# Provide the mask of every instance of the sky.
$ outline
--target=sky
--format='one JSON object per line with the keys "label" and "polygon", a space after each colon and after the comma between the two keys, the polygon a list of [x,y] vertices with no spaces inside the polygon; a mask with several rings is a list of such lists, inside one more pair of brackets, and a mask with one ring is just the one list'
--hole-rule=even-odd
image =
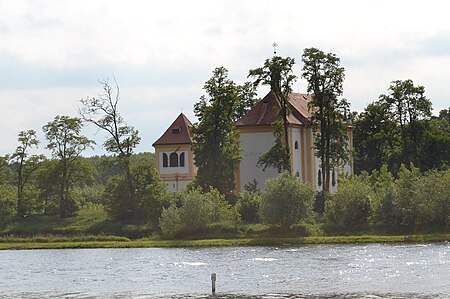
{"label": "sky", "polygon": [[[432,101],[435,114],[450,106],[450,2],[433,0],[424,1],[382,0],[277,1],[221,0],[163,1],[131,0],[126,1],[104,0],[0,0],[0,156],[13,153],[18,144],[17,135],[21,130],[35,129],[41,142],[39,152],[49,155],[42,127],[59,115],[78,116],[79,101],[83,98],[97,96],[101,91],[99,80],[115,77],[120,87],[119,111],[127,123],[138,130],[142,140],[135,152],[154,152],[153,144],[182,111],[194,123],[193,106],[204,93],[203,85],[212,75],[214,68],[222,66],[228,69],[230,78],[240,85],[247,80],[248,71],[263,65],[264,61],[273,55],[272,43],[277,42],[277,55],[295,58],[294,72],[299,78],[292,88],[296,92],[306,92],[307,84],[300,76],[302,67],[301,60],[303,49],[313,47],[336,54],[345,70],[344,96],[351,104],[351,110],[361,111],[382,94],[386,94],[391,81],[412,79],[416,85],[424,85],[426,96]],[[88,126],[83,133],[98,144],[84,155],[106,154],[101,145],[107,135]],[[257,91],[262,98],[268,90],[264,86]]]}

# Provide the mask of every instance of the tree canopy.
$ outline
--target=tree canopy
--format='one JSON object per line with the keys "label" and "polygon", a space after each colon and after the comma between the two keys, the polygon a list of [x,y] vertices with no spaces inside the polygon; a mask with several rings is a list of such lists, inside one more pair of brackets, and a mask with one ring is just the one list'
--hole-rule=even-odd
{"label": "tree canopy", "polygon": [[194,137],[193,149],[195,156],[195,163],[198,168],[196,179],[196,184],[205,190],[209,190],[211,187],[216,189],[223,194],[229,194],[234,188],[234,173],[240,160],[239,133],[235,128],[234,121],[250,107],[254,104],[254,100],[255,93],[251,85],[247,84],[240,86],[236,85],[232,80],[228,78],[228,71],[224,67],[220,67],[213,70],[213,75],[205,84],[203,88],[207,94],[201,97],[199,102],[195,104],[194,110],[199,122],[193,125],[192,130]]}
{"label": "tree canopy", "polygon": [[284,170],[290,171],[290,156],[288,132],[288,123],[287,119],[290,113],[289,96],[292,91],[292,85],[298,77],[293,74],[292,68],[295,63],[295,59],[288,57],[284,58],[279,56],[275,56],[267,60],[262,67],[250,70],[248,77],[253,77],[255,86],[262,85],[270,86],[271,90],[274,94],[279,107],[277,115],[279,119],[273,124],[274,130],[275,144],[269,151],[261,156],[258,163],[264,169],[267,167],[275,167],[280,173]]}
{"label": "tree canopy", "polygon": [[304,64],[302,71],[302,77],[306,79],[308,83],[307,90],[313,95],[312,99],[309,103],[309,109],[312,115],[312,121],[315,127],[315,145],[317,158],[320,158],[320,163],[323,187],[323,191],[327,193],[330,189],[330,179],[331,171],[345,162],[349,161],[348,128],[346,118],[349,108],[349,103],[344,99],[339,99],[343,92],[343,84],[345,76],[345,72],[344,68],[340,66],[340,60],[334,53],[326,53],[315,48],[308,48],[303,51],[302,60]]}

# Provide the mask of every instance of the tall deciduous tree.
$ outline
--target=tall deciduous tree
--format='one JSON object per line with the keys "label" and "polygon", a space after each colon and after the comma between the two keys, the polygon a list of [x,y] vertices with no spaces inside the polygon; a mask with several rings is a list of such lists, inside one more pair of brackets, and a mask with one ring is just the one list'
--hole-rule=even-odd
{"label": "tall deciduous tree", "polygon": [[349,105],[345,99],[337,99],[343,94],[344,68],[340,66],[340,60],[334,53],[326,53],[315,48],[308,48],[303,51],[302,60],[304,64],[302,70],[302,75],[308,82],[308,92],[313,93],[313,99],[309,104],[309,108],[312,115],[312,120],[316,128],[315,139],[316,155],[320,158],[321,164],[321,172],[324,192],[328,193],[330,189],[330,174],[333,169],[349,159],[347,124],[344,116],[348,113]]}
{"label": "tall deciduous tree", "polygon": [[379,170],[383,164],[388,164],[391,172],[395,173],[400,165],[399,160],[401,153],[399,150],[401,146],[401,140],[398,133],[398,127],[387,104],[381,101],[377,101],[368,105],[363,112],[358,115],[354,123],[355,127],[354,134],[355,164],[355,172],[359,173],[364,170],[370,173],[374,170]]}
{"label": "tall deciduous tree", "polygon": [[70,195],[70,191],[73,187],[74,183],[80,180],[79,173],[80,167],[79,162],[81,154],[86,148],[91,146],[94,142],[81,134],[82,122],[79,118],[74,118],[67,116],[56,116],[54,120],[43,127],[44,132],[48,141],[47,148],[51,151],[54,158],[58,160],[58,187],[60,199],[59,214],[61,218],[73,216],[76,210],[76,204]]}
{"label": "tall deciduous tree", "polygon": [[245,113],[254,102],[253,98],[255,94],[250,84],[246,84],[239,86],[228,78],[228,71],[223,67],[218,67],[213,72],[213,76],[205,83],[204,89],[207,95],[202,96],[199,102],[195,104],[194,109],[195,114],[200,121],[191,128],[194,135],[194,142],[193,149],[195,156],[195,163],[198,168],[196,183],[205,190],[209,190],[211,187],[216,188],[221,194],[229,194],[234,188],[234,173],[240,160],[239,133],[234,127],[234,121]]}
{"label": "tall deciduous tree", "polygon": [[39,165],[45,158],[41,155],[33,155],[29,158],[29,149],[38,146],[39,142],[36,136],[36,130],[28,130],[26,131],[21,131],[18,137],[19,145],[11,156],[10,161],[12,161],[15,167],[14,167],[17,174],[17,207],[16,212],[18,217],[23,217],[26,213],[26,209],[23,203],[23,193],[25,185],[27,184],[30,178],[32,173],[37,169]]}
{"label": "tall deciduous tree", "polygon": [[426,89],[422,86],[414,86],[413,80],[397,80],[392,82],[389,88],[389,94],[385,95],[380,95],[380,99],[388,104],[392,113],[400,127],[402,142],[402,155],[405,160],[401,161],[407,165],[411,162],[417,165],[419,164],[418,150],[419,142],[419,121],[422,119],[431,117],[432,103],[424,94]]}
{"label": "tall deciduous tree", "polygon": [[85,122],[94,124],[98,129],[106,132],[109,136],[103,144],[107,151],[116,154],[121,162],[126,179],[127,185],[127,190],[124,198],[131,203],[132,217],[134,221],[138,221],[138,208],[133,179],[130,166],[130,156],[132,155],[134,148],[138,145],[141,140],[136,129],[126,124],[118,109],[118,105],[120,97],[120,89],[115,79],[113,87],[108,80],[100,81],[103,91],[98,97],[87,98],[80,101],[82,106],[79,110],[80,115]]}
{"label": "tall deciduous tree", "polygon": [[255,79],[254,86],[262,85],[266,85],[270,86],[271,90],[274,94],[280,109],[278,112],[278,120],[274,125],[275,144],[270,151],[262,156],[258,164],[266,167],[270,166],[278,169],[279,173],[283,170],[290,171],[290,155],[288,135],[288,123],[287,118],[290,113],[289,96],[292,91],[292,85],[297,78],[293,73],[292,68],[295,63],[294,59],[289,57],[284,58],[279,56],[275,56],[270,59],[267,59],[262,67],[255,69],[249,71],[249,76]]}

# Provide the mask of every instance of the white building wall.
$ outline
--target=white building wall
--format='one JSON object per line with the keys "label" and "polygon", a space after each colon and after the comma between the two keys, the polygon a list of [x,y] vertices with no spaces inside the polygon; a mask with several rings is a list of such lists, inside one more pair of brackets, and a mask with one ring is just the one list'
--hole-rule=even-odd
{"label": "white building wall", "polygon": [[240,164],[240,190],[243,191],[244,186],[255,179],[257,180],[259,189],[264,188],[266,180],[276,176],[279,174],[277,169],[267,167],[264,172],[262,167],[257,167],[258,160],[261,155],[269,150],[274,144],[273,132],[263,132],[255,133],[257,132],[245,133],[241,132],[240,137],[240,147],[245,150],[241,153],[242,157]]}
{"label": "white building wall", "polygon": [[179,192],[184,190],[184,189],[190,181],[181,180],[175,181],[177,180],[169,180],[171,181],[166,181],[167,185],[167,191],[172,192]]}
{"label": "white building wall", "polygon": [[[302,147],[301,136],[301,132],[300,128],[292,128],[291,134],[292,146],[291,150],[292,154],[292,164],[293,174],[297,176],[301,181],[302,177]],[[295,147],[296,143],[298,146],[297,150]]]}

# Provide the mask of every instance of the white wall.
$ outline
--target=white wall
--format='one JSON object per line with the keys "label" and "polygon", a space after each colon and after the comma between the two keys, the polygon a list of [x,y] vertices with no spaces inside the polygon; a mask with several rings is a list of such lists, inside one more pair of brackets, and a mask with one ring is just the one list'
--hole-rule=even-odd
{"label": "white wall", "polygon": [[273,132],[249,133],[240,133],[240,147],[245,150],[241,153],[242,157],[240,164],[240,188],[243,192],[243,187],[254,179],[256,179],[258,183],[258,188],[262,189],[265,185],[265,181],[269,178],[274,177],[278,175],[278,171],[273,168],[268,168],[263,172],[262,168],[256,166],[259,158],[262,154],[268,151],[274,144]]}
{"label": "white wall", "polygon": [[165,181],[167,184],[167,191],[172,192],[178,192],[183,190],[190,181],[178,180],[178,182],[174,180],[175,181]]}
{"label": "white wall", "polygon": [[[302,146],[300,128],[292,128],[291,134],[292,146],[291,150],[292,154],[292,165],[293,173],[294,175],[299,174],[298,178],[302,180],[302,163],[303,165],[302,157],[301,152],[302,154]],[[295,145],[296,141],[298,144],[298,149],[295,149]]]}

